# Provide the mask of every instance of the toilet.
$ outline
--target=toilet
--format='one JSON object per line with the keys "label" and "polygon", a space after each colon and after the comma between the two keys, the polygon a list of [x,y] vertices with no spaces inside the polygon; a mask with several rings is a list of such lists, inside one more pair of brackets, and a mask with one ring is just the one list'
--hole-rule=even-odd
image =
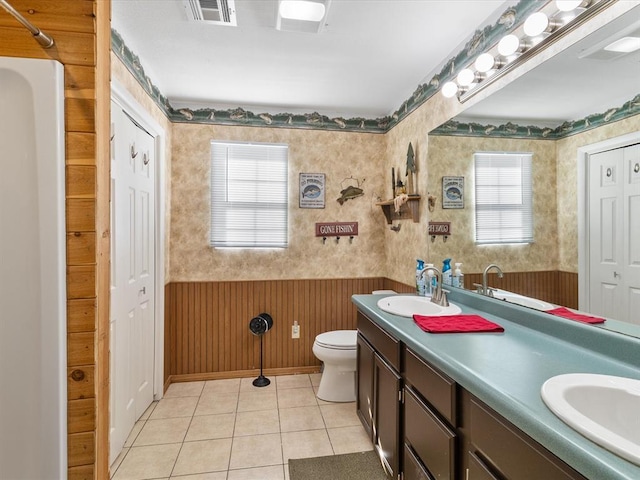
{"label": "toilet", "polygon": [[356,400],[356,388],[355,384],[357,343],[357,330],[337,330],[323,333],[316,336],[312,349],[314,354],[324,365],[323,371],[317,395],[319,399],[331,402],[352,402]]}

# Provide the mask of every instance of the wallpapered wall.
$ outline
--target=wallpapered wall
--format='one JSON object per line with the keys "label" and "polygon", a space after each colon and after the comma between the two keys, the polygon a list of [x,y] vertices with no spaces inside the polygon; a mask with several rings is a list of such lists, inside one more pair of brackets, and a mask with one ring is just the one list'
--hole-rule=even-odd
{"label": "wallpapered wall", "polygon": [[[443,258],[453,257],[452,262],[463,261],[463,271],[480,272],[490,263],[497,263],[506,272],[553,270],[557,269],[556,196],[555,142],[550,140],[533,140],[434,136],[429,139],[429,158],[430,176],[429,189],[437,198],[436,207],[431,215],[433,221],[451,221],[452,234],[445,244],[440,237],[430,244],[430,261],[436,265],[441,264]],[[475,246],[474,241],[474,169],[473,154],[477,152],[502,152],[533,152],[532,168],[533,186],[534,243],[520,246]],[[442,209],[442,176],[464,176],[465,209]]]}
{"label": "wallpapered wall", "polygon": [[[172,205],[170,233],[171,250],[170,275],[172,281],[217,281],[240,280],[338,278],[380,276],[384,275],[384,217],[380,207],[373,205],[386,193],[381,174],[385,158],[385,135],[291,129],[174,124],[172,156]],[[282,250],[243,251],[212,249],[209,245],[209,198],[210,140],[221,140],[284,143],[289,145],[289,248]],[[300,173],[326,173],[326,207],[322,209],[300,209],[298,203]],[[315,235],[315,222],[359,222],[359,234],[351,243],[344,236],[338,244],[331,237],[324,245]],[[348,177],[358,179],[365,195],[347,201],[341,206],[337,201],[341,189],[356,183]]]}

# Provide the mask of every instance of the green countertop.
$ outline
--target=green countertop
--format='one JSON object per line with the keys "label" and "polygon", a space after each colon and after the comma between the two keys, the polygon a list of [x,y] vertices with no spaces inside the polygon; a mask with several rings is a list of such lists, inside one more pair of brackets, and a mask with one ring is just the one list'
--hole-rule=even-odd
{"label": "green countertop", "polygon": [[640,339],[606,331],[591,325],[564,319],[458,289],[452,289],[448,299],[461,307],[463,313],[475,313],[504,327],[504,333],[429,334],[423,331],[409,318],[389,314],[377,308],[377,301],[389,295],[353,295],[352,302],[369,318],[426,360],[440,369],[468,391],[473,394],[586,477],[593,480],[640,479],[640,467],[619,457],[589,440],[568,426],[547,408],[540,395],[541,386],[548,378],[565,373],[598,373],[640,379]]}

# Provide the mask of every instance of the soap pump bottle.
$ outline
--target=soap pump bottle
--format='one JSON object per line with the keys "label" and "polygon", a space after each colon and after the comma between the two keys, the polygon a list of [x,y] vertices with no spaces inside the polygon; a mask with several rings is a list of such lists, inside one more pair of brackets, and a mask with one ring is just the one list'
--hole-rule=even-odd
{"label": "soap pump bottle", "polygon": [[442,277],[442,281],[443,285],[451,285],[452,281],[452,275],[450,263],[452,259],[448,258],[443,260]]}
{"label": "soap pump bottle", "polygon": [[426,292],[426,287],[425,280],[423,275],[424,265],[424,261],[420,259],[416,259],[416,273],[415,271],[416,278],[416,294],[424,296]]}
{"label": "soap pump bottle", "polygon": [[[432,296],[435,289],[437,285],[436,286],[436,281],[435,279],[433,270],[430,269],[426,271],[427,279],[428,279],[426,285],[426,296]],[[434,264],[430,263],[427,263],[425,267],[426,268],[434,267]]]}
{"label": "soap pump bottle", "polygon": [[461,268],[462,263],[455,263],[455,268],[454,273],[452,279],[452,286],[457,287],[464,287],[463,276],[462,272],[460,266]]}

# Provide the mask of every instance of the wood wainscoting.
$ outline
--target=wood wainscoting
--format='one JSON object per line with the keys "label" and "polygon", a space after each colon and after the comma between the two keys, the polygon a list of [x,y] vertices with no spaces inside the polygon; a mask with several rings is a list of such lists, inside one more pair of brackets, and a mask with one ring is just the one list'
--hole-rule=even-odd
{"label": "wood wainscoting", "polygon": [[[320,364],[311,350],[317,334],[331,330],[356,329],[356,308],[351,301],[352,294],[366,294],[385,287],[385,279],[380,277],[340,279],[240,281],[230,282],[183,282],[169,283],[165,288],[165,386],[172,382],[257,375],[260,364],[260,339],[249,332],[248,324],[252,318],[263,312],[269,313],[273,319],[273,328],[263,336],[265,374],[319,372]],[[295,320],[300,326],[300,339],[291,339],[291,331]]]}
{"label": "wood wainscoting", "polygon": [[[578,309],[578,274],[569,272],[557,271],[517,272],[505,272],[503,278],[499,278],[493,269],[487,276],[489,286],[498,288],[570,308]],[[465,289],[475,289],[474,284],[482,284],[482,273],[467,273],[464,277]]]}
{"label": "wood wainscoting", "polygon": [[[317,372],[320,368],[320,363],[311,351],[316,335],[330,330],[356,329],[356,308],[351,301],[352,294],[367,294],[380,289],[390,289],[400,293],[414,293],[416,287],[382,277],[370,278],[322,279],[208,282],[172,282],[165,286],[165,388],[173,382],[252,376],[257,376],[260,365],[260,338],[250,333],[248,325],[252,318],[263,312],[269,313],[274,320],[273,328],[264,335],[264,370],[266,375]],[[506,273],[501,280],[493,273],[489,275],[489,285],[573,308],[577,308],[577,274],[562,272],[525,272],[521,273]],[[482,274],[466,274],[464,287],[471,288],[474,282],[481,283]],[[295,320],[300,324],[300,339],[291,339],[291,330]]]}

